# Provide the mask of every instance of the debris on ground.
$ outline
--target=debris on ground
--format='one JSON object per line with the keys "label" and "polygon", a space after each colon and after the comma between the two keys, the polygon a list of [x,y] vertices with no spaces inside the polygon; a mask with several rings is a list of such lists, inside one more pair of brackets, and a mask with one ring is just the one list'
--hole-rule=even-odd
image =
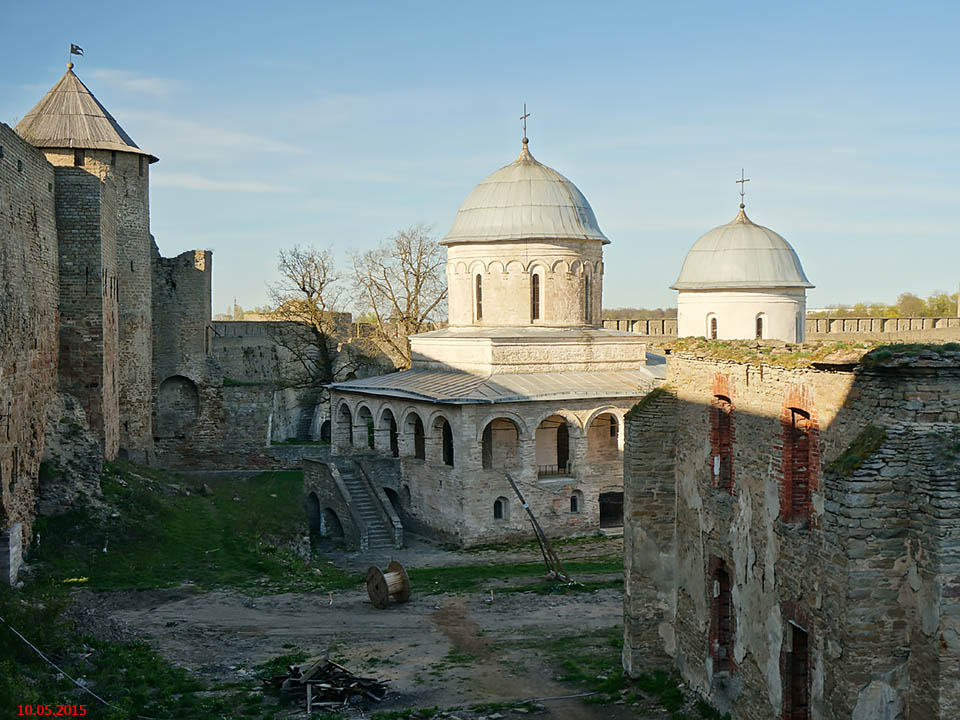
{"label": "debris on ground", "polygon": [[368,700],[380,703],[387,694],[387,686],[385,682],[375,678],[363,677],[354,674],[325,655],[318,659],[307,664],[298,666],[289,666],[286,674],[275,675],[264,680],[264,684],[280,691],[281,702],[303,702],[308,714],[314,710],[333,710],[352,705],[359,705]]}

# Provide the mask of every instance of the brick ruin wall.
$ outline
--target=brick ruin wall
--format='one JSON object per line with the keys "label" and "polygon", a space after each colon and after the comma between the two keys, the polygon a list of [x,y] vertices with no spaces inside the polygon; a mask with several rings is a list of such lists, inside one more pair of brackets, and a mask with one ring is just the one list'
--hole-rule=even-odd
{"label": "brick ruin wall", "polygon": [[[954,680],[960,651],[960,633],[957,577],[960,528],[956,466],[945,462],[943,453],[960,449],[943,438],[956,437],[960,407],[960,376],[955,358],[952,367],[913,367],[857,372],[784,369],[691,357],[670,357],[667,392],[638,409],[628,424],[625,452],[626,573],[624,665],[633,675],[665,662],[677,666],[687,682],[735,718],[781,716],[792,622],[809,632],[812,718],[955,718],[959,691]],[[781,489],[790,485],[792,471],[784,462],[784,407],[808,409],[816,439],[814,484],[807,530],[781,522]],[[731,397],[736,431],[733,492],[715,487],[709,406],[718,393]],[[713,566],[726,566],[731,572],[735,635],[729,675],[715,671],[713,586],[709,579]],[[824,470],[869,423],[886,427],[886,444],[849,479]]]}
{"label": "brick ruin wall", "polygon": [[0,540],[0,568],[8,581],[19,562],[19,550],[31,539],[34,508],[38,489],[38,471],[43,452],[46,408],[57,389],[57,320],[59,291],[56,217],[54,209],[54,172],[41,153],[21,140],[7,125],[0,123],[0,308],[0,494],[0,532],[12,530],[11,536]]}

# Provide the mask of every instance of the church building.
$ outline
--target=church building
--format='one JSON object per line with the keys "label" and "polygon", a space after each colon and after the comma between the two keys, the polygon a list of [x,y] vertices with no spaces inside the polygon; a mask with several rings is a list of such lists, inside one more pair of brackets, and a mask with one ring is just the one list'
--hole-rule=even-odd
{"label": "church building", "polygon": [[[442,243],[448,248],[449,326],[411,337],[413,367],[406,371],[331,385],[334,457],[331,463],[307,463],[308,507],[328,534],[343,532],[363,544],[373,544],[375,514],[399,520],[403,525],[469,545],[530,533],[529,521],[505,474],[515,479],[546,532],[564,534],[622,526],[622,459],[624,414],[661,379],[664,358],[647,354],[643,337],[601,328],[603,248],[608,243],[586,198],[569,179],[534,159],[525,137],[519,158],[482,181],[467,197]],[[354,497],[352,505],[377,504],[382,490],[390,502],[381,512],[367,511],[368,533],[345,527],[356,522],[343,493],[369,495],[369,501]],[[350,481],[335,482],[333,476],[345,473]]]}
{"label": "church building", "polygon": [[791,343],[803,342],[805,333],[806,289],[814,287],[807,279],[798,256],[790,244],[776,232],[750,220],[741,201],[739,213],[730,223],[715,228],[698,239],[686,256],[678,278],[671,288],[678,291],[678,337],[697,336],[721,340],[744,339],[776,339]]}

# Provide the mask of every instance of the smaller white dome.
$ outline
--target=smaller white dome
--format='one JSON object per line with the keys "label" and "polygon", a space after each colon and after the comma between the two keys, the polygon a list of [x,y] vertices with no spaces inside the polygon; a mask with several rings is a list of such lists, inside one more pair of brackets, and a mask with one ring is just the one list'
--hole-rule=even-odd
{"label": "smaller white dome", "polygon": [[493,173],[474,188],[460,208],[449,232],[441,244],[548,239],[597,240],[606,245],[609,241],[600,229],[595,215],[588,201],[574,184],[558,172],[534,159],[525,142],[521,153],[517,160]]}
{"label": "smaller white dome", "polygon": [[798,256],[792,247],[782,236],[770,229],[753,223],[742,209],[732,222],[713,229],[698,239],[686,256],[677,281],[669,287],[678,290],[738,289],[763,288],[810,288],[814,287],[807,279]]}

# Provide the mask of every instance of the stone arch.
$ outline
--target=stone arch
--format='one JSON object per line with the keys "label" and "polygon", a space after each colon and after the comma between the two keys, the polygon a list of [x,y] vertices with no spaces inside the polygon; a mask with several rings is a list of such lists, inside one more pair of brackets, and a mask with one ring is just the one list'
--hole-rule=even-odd
{"label": "stone arch", "polygon": [[310,537],[318,537],[322,536],[322,513],[319,499],[316,493],[312,492],[307,495],[305,502],[305,508],[309,530]]}
{"label": "stone arch", "polygon": [[476,440],[478,443],[482,441],[483,432],[486,426],[495,419],[501,419],[510,421],[516,427],[519,441],[529,437],[529,432],[526,424],[518,414],[508,411],[502,411],[500,412],[493,412],[484,417],[482,422],[477,424],[478,430]]}
{"label": "stone arch", "polygon": [[345,400],[339,404],[336,419],[336,427],[338,440],[346,445],[353,446],[353,417],[349,405]]}
{"label": "stone arch", "polygon": [[554,262],[551,268],[551,272],[556,275],[561,273],[565,274],[570,272],[570,266],[565,260],[561,259]]}
{"label": "stone arch", "polygon": [[536,423],[531,423],[531,427],[537,428],[544,420],[553,415],[557,415],[565,419],[570,426],[574,436],[581,437],[583,430],[583,425],[580,418],[572,411],[564,408],[560,408],[542,412],[536,419]]}
{"label": "stone arch", "polygon": [[617,460],[621,457],[620,453],[622,446],[622,421],[616,411],[597,411],[591,414],[591,418],[587,425],[586,435],[587,439],[587,457],[593,460]]}
{"label": "stone arch", "polygon": [[487,470],[517,467],[521,461],[519,446],[520,428],[511,418],[503,416],[493,418],[482,426],[480,442],[481,446],[481,468]]}
{"label": "stone arch", "polygon": [[373,414],[368,406],[364,403],[359,403],[356,409],[356,419],[357,431],[361,436],[355,444],[365,444],[369,449],[374,449],[374,425]]}
{"label": "stone arch", "polygon": [[455,265],[455,273],[458,275],[462,275],[467,274],[468,269],[466,263],[462,262],[457,262]]}
{"label": "stone arch", "polygon": [[190,379],[181,375],[174,375],[166,379],[160,384],[158,392],[156,437],[161,438],[183,437],[194,428],[199,412],[199,394],[196,384]]}
{"label": "stone arch", "polygon": [[491,274],[498,273],[503,274],[505,271],[505,267],[503,263],[497,260],[493,260],[488,264],[487,272]]}
{"label": "stone arch", "polygon": [[321,536],[325,538],[337,539],[341,539],[345,536],[343,524],[335,511],[332,508],[328,507],[323,509],[321,516]]}
{"label": "stone arch", "polygon": [[390,407],[386,406],[380,410],[380,419],[378,425],[378,429],[388,433],[388,446],[392,457],[399,457],[399,438],[398,425],[394,413]]}
{"label": "stone arch", "polygon": [[569,271],[571,275],[577,276],[581,275],[582,271],[582,264],[579,260],[575,260],[571,262]]}
{"label": "stone arch", "polygon": [[538,469],[538,476],[566,476],[571,474],[573,470],[573,447],[571,441],[570,424],[566,417],[553,412],[538,423],[535,433],[536,455],[536,462]]}
{"label": "stone arch", "polygon": [[328,443],[331,442],[332,433],[331,435],[332,428],[331,419],[326,419],[321,423],[320,430],[320,441]]}
{"label": "stone arch", "polygon": [[469,268],[470,275],[483,274],[487,273],[487,266],[483,261],[478,259],[471,262]]}
{"label": "stone arch", "polygon": [[510,260],[506,263],[506,272],[509,274],[522,274],[525,270],[523,264],[519,261],[514,259]]}
{"label": "stone arch", "polygon": [[425,459],[425,430],[423,422],[418,412],[411,411],[406,414],[404,425],[404,432],[408,435],[409,441],[409,447],[412,452],[412,458],[421,460]]}
{"label": "stone arch", "polygon": [[454,467],[454,445],[452,427],[447,418],[437,413],[434,417],[432,424],[434,435],[440,449],[440,460],[444,465]]}

